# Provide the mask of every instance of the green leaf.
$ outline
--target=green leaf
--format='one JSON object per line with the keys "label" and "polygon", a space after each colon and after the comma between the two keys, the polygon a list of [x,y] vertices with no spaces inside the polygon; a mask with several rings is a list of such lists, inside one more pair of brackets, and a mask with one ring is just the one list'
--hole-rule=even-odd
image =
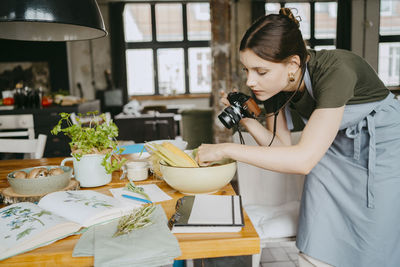
{"label": "green leaf", "polygon": [[[78,124],[74,125],[70,119],[71,114],[67,113],[60,113],[60,120],[50,132],[54,135],[61,133],[70,138],[72,140],[69,144],[73,152],[72,155],[79,161],[83,155],[93,153],[97,151],[101,152],[105,150],[109,150],[111,151],[105,154],[106,156],[102,163],[108,173],[110,173],[121,168],[123,164],[126,160],[113,160],[112,162],[106,161],[113,155],[119,155],[123,150],[117,148],[118,143],[116,139],[118,135],[118,128],[113,121],[106,123],[106,114],[99,114],[98,110],[93,112],[89,112],[85,114],[78,114],[77,117]],[[89,117],[90,119],[89,123],[82,123],[82,117]],[[100,118],[104,121],[103,123],[98,119]]]}

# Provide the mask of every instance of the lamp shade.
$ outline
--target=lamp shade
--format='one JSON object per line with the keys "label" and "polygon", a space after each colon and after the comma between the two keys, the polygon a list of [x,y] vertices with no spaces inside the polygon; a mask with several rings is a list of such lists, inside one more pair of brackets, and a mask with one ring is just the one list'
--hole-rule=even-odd
{"label": "lamp shade", "polygon": [[107,34],[99,8],[95,0],[0,0],[0,38],[5,39],[32,41],[68,41],[93,39],[103,37]]}

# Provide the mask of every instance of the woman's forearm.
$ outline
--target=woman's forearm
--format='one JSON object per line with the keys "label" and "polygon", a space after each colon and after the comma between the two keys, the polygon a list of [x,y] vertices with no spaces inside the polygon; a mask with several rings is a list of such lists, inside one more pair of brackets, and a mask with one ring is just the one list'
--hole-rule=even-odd
{"label": "woman's forearm", "polygon": [[222,149],[223,157],[227,158],[231,158],[235,160],[273,171],[279,172],[301,174],[306,174],[313,168],[315,164],[309,160],[311,155],[307,155],[299,146],[276,146],[272,147],[250,146],[236,144],[230,143],[226,143]]}

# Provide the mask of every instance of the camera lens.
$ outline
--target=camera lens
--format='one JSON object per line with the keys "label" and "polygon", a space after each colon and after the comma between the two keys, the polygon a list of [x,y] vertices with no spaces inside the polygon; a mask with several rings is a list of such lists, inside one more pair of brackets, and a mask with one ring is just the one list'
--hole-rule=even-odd
{"label": "camera lens", "polygon": [[218,117],[221,122],[226,128],[230,129],[239,122],[241,118],[241,114],[237,107],[233,106],[228,106],[230,107],[225,108]]}
{"label": "camera lens", "polygon": [[230,115],[230,114],[225,111],[222,111],[220,115],[218,117],[221,122],[226,128],[230,129],[234,124],[232,121],[232,119]]}

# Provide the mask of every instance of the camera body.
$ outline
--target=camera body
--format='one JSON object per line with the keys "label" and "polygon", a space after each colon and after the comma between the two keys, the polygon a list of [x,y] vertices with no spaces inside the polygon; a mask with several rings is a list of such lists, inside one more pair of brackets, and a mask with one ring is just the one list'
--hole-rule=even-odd
{"label": "camera body", "polygon": [[224,109],[218,117],[221,122],[226,128],[231,129],[233,126],[238,124],[241,119],[245,117],[254,118],[259,115],[261,111],[256,102],[251,97],[239,92],[232,92],[228,94],[227,98],[231,106]]}

